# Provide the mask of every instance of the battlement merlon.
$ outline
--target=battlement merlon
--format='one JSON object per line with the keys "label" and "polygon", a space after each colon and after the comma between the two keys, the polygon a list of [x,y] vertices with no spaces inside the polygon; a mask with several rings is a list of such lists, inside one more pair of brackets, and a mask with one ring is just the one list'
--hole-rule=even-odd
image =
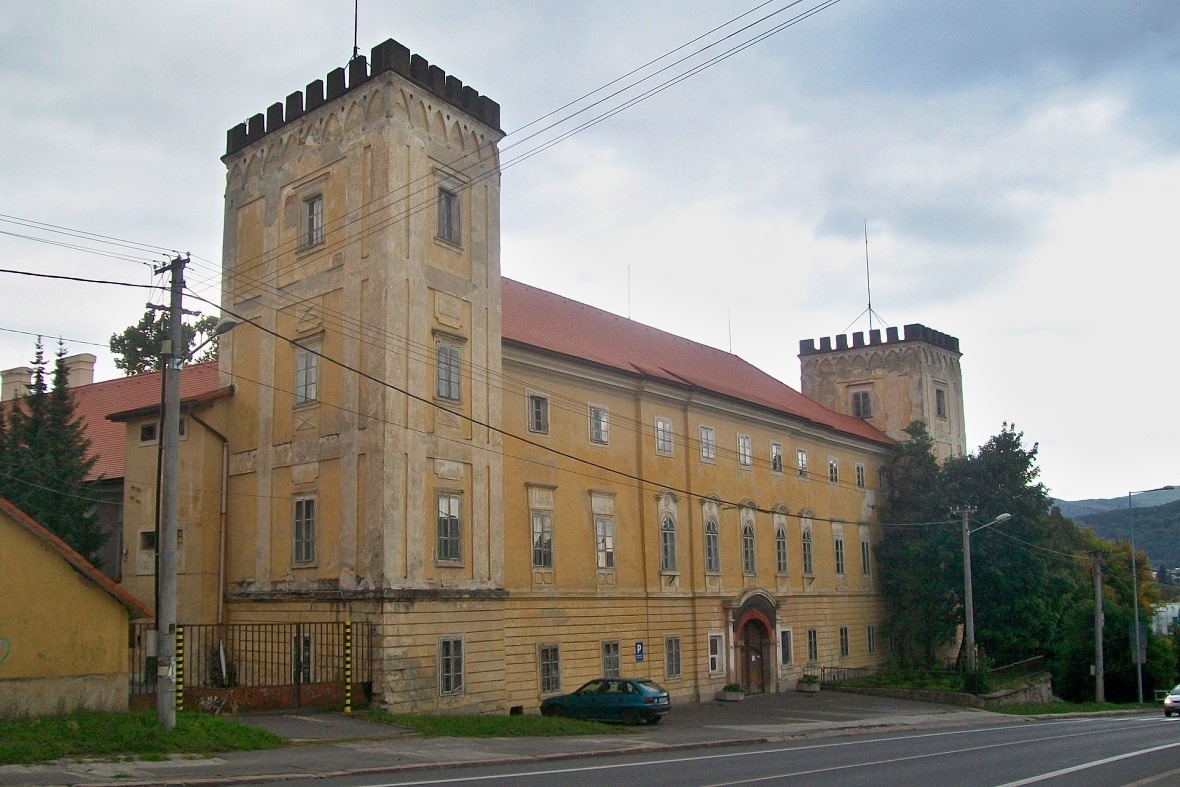
{"label": "battlement merlon", "polygon": [[277,102],[268,107],[265,115],[260,113],[227,130],[226,157],[233,154],[313,110],[341,96],[386,71],[393,71],[502,134],[499,104],[451,76],[419,55],[411,55],[409,49],[391,38],[371,49],[372,68],[370,73],[368,60],[362,55],[352,59],[346,68],[336,68],[327,75],[326,92],[324,79],[307,84],[306,92],[296,91],[287,96],[285,102]]}
{"label": "battlement merlon", "polygon": [[864,332],[856,332],[851,335],[852,342],[850,347],[848,334],[836,335],[834,348],[831,336],[820,337],[818,348],[815,339],[801,340],[799,346],[799,357],[846,351],[867,346],[886,345],[920,341],[961,356],[958,338],[932,329],[921,324],[915,323],[904,325],[904,334],[900,335],[897,327],[887,327],[884,342],[879,329],[869,330],[869,340],[866,346]]}

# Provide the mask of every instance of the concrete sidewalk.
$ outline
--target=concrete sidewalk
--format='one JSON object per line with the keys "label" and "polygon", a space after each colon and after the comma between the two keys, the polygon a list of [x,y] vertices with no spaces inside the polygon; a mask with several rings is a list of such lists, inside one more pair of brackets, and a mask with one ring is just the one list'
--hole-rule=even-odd
{"label": "concrete sidewalk", "polygon": [[60,761],[45,765],[0,767],[0,785],[87,785],[228,784],[430,768],[463,764],[525,762],[582,756],[779,740],[867,731],[1015,721],[1012,717],[954,707],[825,691],[814,694],[788,693],[751,696],[739,703],[677,704],[661,725],[629,728],[621,734],[534,738],[423,738],[393,727],[343,715],[299,711],[235,716],[241,723],[266,729],[300,744],[267,751],[226,753],[207,757],[177,757],[161,762]]}

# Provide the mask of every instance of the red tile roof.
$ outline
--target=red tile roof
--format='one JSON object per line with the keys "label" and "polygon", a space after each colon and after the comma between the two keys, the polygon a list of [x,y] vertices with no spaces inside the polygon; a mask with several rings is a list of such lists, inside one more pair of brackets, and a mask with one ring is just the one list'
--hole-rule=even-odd
{"label": "red tile roof", "polygon": [[56,535],[34,520],[5,498],[0,497],[0,511],[10,518],[55,551],[82,575],[100,587],[122,604],[131,612],[132,619],[153,617],[152,612],[143,602],[105,575]]}
{"label": "red tile roof", "polygon": [[[91,454],[98,458],[86,480],[123,478],[126,424],[108,420],[107,416],[117,412],[159,406],[161,387],[160,371],[141,374],[99,382],[72,389],[77,405],[76,412],[84,421],[87,436],[91,441]],[[218,388],[218,367],[215,361],[187,366],[181,370],[181,398],[201,396]]]}
{"label": "red tile roof", "polygon": [[658,379],[677,386],[703,390],[762,407],[878,443],[894,445],[894,441],[863,420],[829,410],[737,356],[507,278],[502,278],[502,340],[586,361],[630,375]]}

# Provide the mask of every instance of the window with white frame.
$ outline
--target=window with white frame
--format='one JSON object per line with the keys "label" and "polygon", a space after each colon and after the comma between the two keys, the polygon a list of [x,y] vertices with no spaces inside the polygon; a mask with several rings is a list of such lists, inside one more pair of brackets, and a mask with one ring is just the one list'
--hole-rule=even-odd
{"label": "window with white frame", "polygon": [[706,520],[705,527],[705,569],[707,573],[720,573],[719,536],[719,531],[718,524],[715,518],[710,517]]}
{"label": "window with white frame", "polygon": [[780,522],[776,527],[775,537],[776,567],[777,574],[784,575],[788,573],[789,565],[788,561],[789,553],[788,549],[787,532],[785,524]]}
{"label": "window with white frame", "polygon": [[458,493],[442,492],[437,494],[437,560],[449,562],[460,562],[462,558],[461,523],[461,497]]}
{"label": "window with white frame", "polygon": [[297,344],[295,348],[295,404],[298,405],[316,401],[318,397],[318,353],[311,348]]}
{"label": "window with white frame", "polygon": [[445,695],[462,693],[463,687],[463,638],[448,637],[439,639],[439,681],[440,693]]}
{"label": "window with white frame", "polygon": [[704,426],[700,426],[699,431],[700,459],[704,461],[714,461],[716,450],[715,441],[715,431],[712,427]]}
{"label": "window with white frame", "polygon": [[856,418],[867,419],[872,417],[872,408],[871,404],[870,391],[865,389],[851,391],[851,412]]}
{"label": "window with white frame", "polygon": [[615,565],[614,542],[615,538],[614,517],[607,515],[596,515],[594,519],[596,547],[596,565],[599,570],[614,570]]}
{"label": "window with white frame", "polygon": [[661,564],[661,572],[675,572],[677,568],[677,558],[676,525],[673,516],[669,513],[665,513],[661,520],[661,548],[660,552]]}
{"label": "window with white frame", "polygon": [[856,483],[856,487],[863,489],[866,485],[866,476],[865,465],[862,463],[857,463],[855,467]]}
{"label": "window with white frame", "polygon": [[819,660],[818,637],[817,630],[813,628],[807,631],[807,636],[808,662],[815,662]]}
{"label": "window with white frame", "polygon": [[609,417],[607,408],[599,406],[589,405],[589,433],[591,442],[601,444],[607,444],[609,441]]}
{"label": "window with white frame", "polygon": [[613,678],[621,677],[621,666],[620,643],[617,641],[602,642],[602,677]]}
{"label": "window with white frame", "polygon": [[779,653],[781,666],[788,666],[792,663],[793,653],[793,633],[791,628],[785,628],[780,631],[780,644]]}
{"label": "window with white frame", "polygon": [[849,636],[849,630],[847,626],[841,626],[839,629],[839,642],[840,656],[843,658],[848,657],[850,653]]}
{"label": "window with white frame", "polygon": [[752,463],[752,438],[748,435],[740,434],[737,436],[738,456],[738,464],[742,467],[750,467]]}
{"label": "window with white frame", "polygon": [[813,573],[812,535],[810,521],[805,519],[802,528],[801,549],[803,568],[803,573],[809,575]]}
{"label": "window with white frame", "polygon": [[314,563],[316,559],[316,499],[312,497],[301,497],[294,500],[293,528],[293,539],[294,545],[293,562],[297,564],[307,564]]}
{"label": "window with white frame", "polygon": [[561,690],[560,668],[559,645],[553,644],[551,645],[540,645],[539,652],[540,689],[542,694],[555,693]]}
{"label": "window with white frame", "polygon": [[673,439],[672,424],[671,420],[663,417],[656,417],[655,422],[656,452],[670,455],[673,451]]}
{"label": "window with white frame", "polygon": [[553,511],[533,510],[531,514],[533,568],[553,568]]}
{"label": "window with white frame", "polygon": [[528,394],[527,403],[528,431],[535,433],[547,434],[549,430],[549,398],[539,394]]}
{"label": "window with white frame", "polygon": [[141,423],[139,429],[139,442],[142,444],[152,444],[157,442],[158,428],[158,423],[155,421]]}
{"label": "window with white frame", "polygon": [[461,397],[461,352],[459,347],[452,342],[439,340],[436,344],[436,355],[437,359],[436,374],[436,392],[438,397],[451,401],[459,401]]}
{"label": "window with white frame", "polygon": [[829,482],[835,484],[839,482],[839,476],[838,463],[835,458],[829,458],[828,463]]}
{"label": "window with white frame", "polygon": [[771,463],[771,468],[772,472],[779,473],[783,473],[783,453],[781,444],[777,443],[771,443],[770,447]]}
{"label": "window with white frame", "polygon": [[803,449],[797,449],[797,472],[800,477],[808,477],[808,462],[807,451]]}
{"label": "window with white frame", "polygon": [[459,190],[455,185],[448,182],[447,186],[439,186],[437,198],[437,227],[436,234],[439,239],[461,246],[461,220]]}
{"label": "window with white frame", "polygon": [[876,638],[875,627],[874,625],[868,625],[866,628],[867,653],[871,655],[875,653],[875,642]]}
{"label": "window with white frame", "polygon": [[724,638],[722,634],[718,633],[710,633],[708,637],[709,659],[709,671],[711,675],[716,675],[723,674],[726,670],[724,654]]}
{"label": "window with white frame", "polygon": [[677,678],[681,677],[681,638],[677,635],[665,637],[665,678]]}
{"label": "window with white frame", "polygon": [[324,217],[323,213],[324,203],[322,194],[315,194],[303,199],[302,231],[301,236],[302,246],[305,248],[317,245],[323,242],[324,224]]}
{"label": "window with white frame", "polygon": [[836,535],[834,538],[834,548],[835,572],[837,576],[843,576],[845,573],[845,543],[842,535]]}
{"label": "window with white frame", "polygon": [[747,520],[742,523],[742,544],[743,572],[747,575],[752,575],[756,574],[755,533],[754,525],[752,521]]}

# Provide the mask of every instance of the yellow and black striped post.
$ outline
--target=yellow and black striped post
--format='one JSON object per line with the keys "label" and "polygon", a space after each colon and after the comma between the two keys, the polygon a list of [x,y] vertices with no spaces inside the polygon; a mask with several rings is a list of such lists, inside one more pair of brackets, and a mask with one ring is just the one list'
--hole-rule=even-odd
{"label": "yellow and black striped post", "polygon": [[178,712],[183,710],[184,686],[184,627],[180,625],[176,625],[175,667],[175,696],[176,708]]}
{"label": "yellow and black striped post", "polygon": [[353,627],[351,622],[344,622],[344,636],[343,649],[344,663],[343,667],[344,679],[344,712],[350,715],[352,708],[352,661]]}

